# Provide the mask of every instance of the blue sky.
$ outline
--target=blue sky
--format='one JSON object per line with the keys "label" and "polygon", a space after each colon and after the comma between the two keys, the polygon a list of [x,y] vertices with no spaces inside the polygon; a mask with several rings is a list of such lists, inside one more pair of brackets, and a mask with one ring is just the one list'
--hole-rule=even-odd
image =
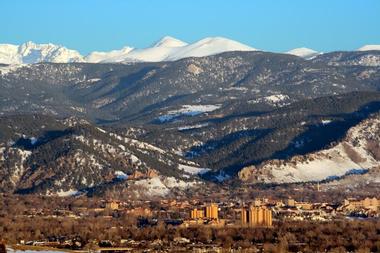
{"label": "blue sky", "polygon": [[165,35],[169,35],[188,42],[193,42],[202,38],[212,36],[221,36],[237,40],[256,48],[271,51],[284,51],[303,46],[326,52],[336,50],[353,50],[365,44],[380,44],[380,0],[0,0],[0,21],[2,25],[0,33],[0,43],[8,43],[19,44],[30,40],[39,43],[51,42],[79,50],[83,55],[95,50],[105,50],[118,49],[124,46],[147,47]]}

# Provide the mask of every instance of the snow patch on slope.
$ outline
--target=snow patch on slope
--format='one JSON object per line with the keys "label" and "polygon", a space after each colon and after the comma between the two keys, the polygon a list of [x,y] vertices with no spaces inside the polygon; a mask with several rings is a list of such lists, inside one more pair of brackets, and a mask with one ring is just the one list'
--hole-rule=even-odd
{"label": "snow patch on slope", "polygon": [[162,122],[164,122],[169,121],[177,117],[182,116],[195,116],[203,113],[210,112],[214,111],[221,108],[221,107],[220,103],[216,105],[183,105],[182,108],[175,110],[168,111],[165,115],[161,115],[158,119]]}
{"label": "snow patch on slope", "polygon": [[128,179],[128,175],[122,171],[115,171],[115,175],[117,179],[124,180]]}
{"label": "snow patch on slope", "polygon": [[79,192],[77,190],[72,189],[65,191],[61,190],[57,192],[57,194],[59,197],[63,197],[74,196],[78,194]]}
{"label": "snow patch on slope", "polygon": [[208,168],[201,168],[187,165],[179,164],[178,165],[178,169],[184,171],[186,173],[193,175],[198,175],[203,174],[211,170]]}

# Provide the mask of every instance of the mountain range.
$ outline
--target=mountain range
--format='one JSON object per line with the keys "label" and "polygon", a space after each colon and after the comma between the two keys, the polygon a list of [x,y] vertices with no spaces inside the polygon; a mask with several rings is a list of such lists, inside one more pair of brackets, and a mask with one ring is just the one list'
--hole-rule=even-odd
{"label": "mountain range", "polygon": [[[167,36],[153,44],[151,47],[140,49],[126,46],[119,50],[114,50],[107,52],[92,52],[86,56],[81,55],[78,51],[67,48],[63,46],[51,44],[36,44],[32,42],[27,42],[21,45],[4,44],[0,44],[0,63],[7,64],[27,64],[43,62],[65,63],[76,62],[101,63],[115,63],[148,62],[173,61],[185,58],[192,57],[201,57],[213,55],[225,52],[238,51],[256,51],[256,49],[233,40],[220,37],[210,37],[202,39],[194,43],[190,44],[174,38]],[[302,47],[291,50],[284,53],[298,56],[306,59],[310,59],[321,53],[314,50]],[[380,45],[367,45],[358,49],[359,51],[380,50]]]}
{"label": "mountain range", "polygon": [[[89,194],[116,189],[129,193],[155,195],[177,194],[205,189],[210,181],[226,184],[279,184],[335,180],[339,182],[343,177],[346,183],[351,173],[357,174],[355,180],[369,173],[376,180],[372,170],[379,164],[378,120],[380,109],[380,50],[323,53],[304,58],[289,54],[239,50],[206,56],[154,62],[134,61],[127,64],[74,62],[70,63],[44,63],[13,65],[0,64],[0,192],[9,192],[69,195],[85,191]],[[170,39],[158,42],[151,48],[198,48]]]}

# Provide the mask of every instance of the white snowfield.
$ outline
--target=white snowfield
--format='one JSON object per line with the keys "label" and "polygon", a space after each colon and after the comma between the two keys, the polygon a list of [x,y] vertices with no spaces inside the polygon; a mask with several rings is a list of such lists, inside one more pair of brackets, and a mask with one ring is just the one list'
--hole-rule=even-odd
{"label": "white snowfield", "polygon": [[[376,161],[372,154],[367,149],[367,140],[371,139],[380,142],[380,139],[377,133],[380,131],[380,119],[371,119],[365,121],[358,125],[350,129],[344,141],[331,148],[317,152],[304,156],[295,156],[289,161],[282,161],[280,162],[270,161],[264,164],[258,171],[258,180],[262,182],[271,183],[287,183],[304,182],[319,181],[338,178],[346,175],[362,173],[380,165],[380,161]],[[352,157],[354,152],[360,159]]]}
{"label": "white snowfield", "polygon": [[169,121],[177,117],[182,116],[194,116],[205,113],[214,111],[221,108],[221,104],[216,104],[218,105],[183,105],[180,109],[168,111],[167,113],[158,117],[159,121],[164,122]]}
{"label": "white snowfield", "polygon": [[178,164],[178,169],[181,170],[186,173],[193,175],[200,175],[206,173],[211,170],[208,168],[201,168],[193,166],[186,165],[182,164]]}
{"label": "white snowfield", "polygon": [[[62,197],[74,196],[78,194],[80,192],[74,189],[69,189],[71,190],[65,191],[61,190],[56,193],[57,196]],[[51,195],[53,195],[52,193]]]}
{"label": "white snowfield", "polygon": [[321,53],[309,48],[301,47],[303,48],[296,48],[285,53],[288,54],[298,56],[305,59],[312,59],[319,55]]}

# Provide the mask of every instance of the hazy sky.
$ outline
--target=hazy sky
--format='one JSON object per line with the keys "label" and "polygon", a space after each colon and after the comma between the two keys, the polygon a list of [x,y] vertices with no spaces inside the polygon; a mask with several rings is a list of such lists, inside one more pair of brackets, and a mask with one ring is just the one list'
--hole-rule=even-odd
{"label": "hazy sky", "polygon": [[352,50],[366,44],[380,44],[380,0],[0,0],[0,43],[19,44],[30,40],[39,43],[51,42],[79,50],[83,54],[96,50],[101,51],[121,48],[126,45],[134,47],[148,47],[166,34],[188,42],[193,42],[202,38],[212,36],[221,36],[233,39],[259,49],[271,51],[285,51],[293,48],[305,46],[319,51]]}

